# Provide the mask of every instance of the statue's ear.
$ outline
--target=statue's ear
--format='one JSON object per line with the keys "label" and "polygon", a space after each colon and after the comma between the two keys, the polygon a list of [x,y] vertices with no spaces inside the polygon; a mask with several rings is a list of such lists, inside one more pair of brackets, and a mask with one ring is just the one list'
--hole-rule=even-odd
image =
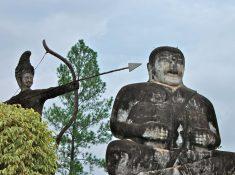
{"label": "statue's ear", "polygon": [[20,88],[21,88],[22,84],[22,81],[20,77],[16,77],[17,82]]}
{"label": "statue's ear", "polygon": [[152,69],[150,64],[148,63],[147,62],[147,66],[149,77],[149,82],[152,78]]}
{"label": "statue's ear", "polygon": [[16,70],[15,75],[16,80],[19,87],[21,88],[22,84],[22,80],[21,75],[18,70]]}
{"label": "statue's ear", "polygon": [[148,62],[147,65],[148,72],[151,70],[150,65]]}

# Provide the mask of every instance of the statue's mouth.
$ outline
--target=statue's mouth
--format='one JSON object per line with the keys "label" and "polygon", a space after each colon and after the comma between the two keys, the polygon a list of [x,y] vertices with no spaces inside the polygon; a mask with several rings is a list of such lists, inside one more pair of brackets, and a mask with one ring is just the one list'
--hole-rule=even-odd
{"label": "statue's mouth", "polygon": [[179,75],[179,72],[176,70],[171,70],[167,71],[167,74],[173,75],[174,76]]}
{"label": "statue's mouth", "polygon": [[33,83],[31,82],[27,82],[24,84],[28,87],[31,87]]}

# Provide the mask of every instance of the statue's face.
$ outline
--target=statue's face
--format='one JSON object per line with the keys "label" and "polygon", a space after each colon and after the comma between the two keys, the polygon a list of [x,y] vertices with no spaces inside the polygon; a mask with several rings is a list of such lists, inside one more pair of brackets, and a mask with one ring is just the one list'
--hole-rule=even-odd
{"label": "statue's face", "polygon": [[30,89],[33,83],[33,75],[30,73],[24,73],[22,76],[22,90],[29,89]]}
{"label": "statue's face", "polygon": [[177,86],[182,84],[182,80],[184,71],[184,60],[179,53],[177,53],[166,51],[164,51],[160,53],[155,55],[155,64],[151,66],[151,74],[150,81],[152,78],[152,80],[165,84],[172,86]]}

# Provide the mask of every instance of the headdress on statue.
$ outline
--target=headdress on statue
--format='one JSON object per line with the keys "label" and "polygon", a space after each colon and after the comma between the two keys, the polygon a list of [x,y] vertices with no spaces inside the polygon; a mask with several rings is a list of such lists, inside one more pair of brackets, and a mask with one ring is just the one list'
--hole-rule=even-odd
{"label": "headdress on statue", "polygon": [[31,52],[29,51],[25,51],[21,56],[19,60],[19,62],[16,68],[15,69],[15,76],[18,84],[21,88],[22,80],[22,75],[25,73],[32,73],[30,74],[34,75],[34,67],[31,65],[30,60]]}
{"label": "headdress on statue", "polygon": [[184,61],[184,56],[180,49],[174,47],[166,46],[160,46],[162,47],[158,47],[154,49],[151,53],[149,57],[149,63],[150,65],[154,65],[155,61],[155,57],[157,53],[158,54],[162,52],[167,51],[180,54]]}

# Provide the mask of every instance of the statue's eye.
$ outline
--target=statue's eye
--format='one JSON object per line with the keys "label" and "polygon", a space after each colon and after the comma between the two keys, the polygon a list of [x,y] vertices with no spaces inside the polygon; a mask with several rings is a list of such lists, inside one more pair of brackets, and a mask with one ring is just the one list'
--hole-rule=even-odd
{"label": "statue's eye", "polygon": [[178,63],[181,64],[183,64],[183,59],[178,59]]}
{"label": "statue's eye", "polygon": [[162,60],[163,63],[171,63],[171,60],[167,59]]}

